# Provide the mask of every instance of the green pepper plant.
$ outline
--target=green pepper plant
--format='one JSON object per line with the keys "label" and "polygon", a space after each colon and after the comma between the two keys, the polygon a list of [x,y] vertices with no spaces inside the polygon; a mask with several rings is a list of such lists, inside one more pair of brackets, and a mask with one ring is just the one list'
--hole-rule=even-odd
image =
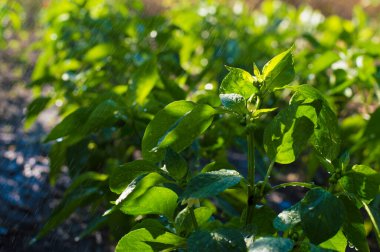
{"label": "green pepper plant", "polygon": [[[379,228],[374,220],[374,214],[367,205],[379,194],[380,174],[366,165],[350,165],[348,154],[340,154],[340,139],[336,117],[323,95],[316,89],[308,85],[288,86],[295,76],[292,48],[271,59],[261,70],[254,64],[253,74],[238,68],[228,67],[229,72],[222,82],[219,89],[222,106],[218,107],[183,100],[172,102],[156,114],[145,130],[142,142],[142,159],[133,161],[114,169],[109,180],[110,190],[119,195],[112,208],[106,212],[105,216],[117,211],[134,217],[135,226],[118,241],[116,251],[254,251],[344,251],[349,244],[361,251],[369,251],[361,208],[365,209],[371,220],[376,237],[379,238]],[[189,167],[181,153],[218,120],[222,118],[242,121],[246,128],[248,172],[245,177],[235,169],[224,169],[212,163],[206,164],[201,171]],[[328,188],[309,182],[290,182],[271,186],[270,177],[275,165],[289,164],[295,161],[309,144],[330,176]],[[273,93],[289,89],[293,94],[287,107],[280,110],[265,128],[261,143],[270,162],[263,181],[255,180],[255,150],[260,142],[254,126],[262,117],[279,109],[265,106]],[[289,186],[299,186],[309,189],[302,200],[277,215],[265,202],[265,197],[273,191]],[[235,212],[225,206],[236,205]]]}

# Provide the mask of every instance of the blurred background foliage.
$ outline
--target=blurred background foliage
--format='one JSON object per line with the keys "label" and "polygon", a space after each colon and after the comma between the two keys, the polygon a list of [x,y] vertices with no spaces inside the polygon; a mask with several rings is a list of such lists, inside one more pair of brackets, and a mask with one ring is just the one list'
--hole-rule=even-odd
{"label": "blurred background foliage", "polygon": [[[27,106],[25,128],[29,129],[42,111],[52,107],[59,112],[60,122],[48,133],[44,141],[50,145],[50,182],[53,186],[64,167],[74,180],[60,208],[55,211],[40,236],[64,221],[78,206],[91,205],[95,208],[107,209],[110,201],[115,200],[115,195],[109,191],[107,177],[117,165],[140,158],[141,139],[147,124],[159,110],[172,101],[184,99],[216,106],[220,105],[217,89],[226,72],[225,65],[243,68],[251,72],[254,62],[261,68],[270,58],[294,44],[295,64],[297,78],[294,84],[311,84],[328,96],[329,102],[338,114],[342,140],[342,151],[350,152],[352,164],[361,163],[380,171],[380,111],[379,107],[380,91],[380,38],[378,20],[379,0],[354,1],[289,1],[241,1],[219,0],[198,1],[104,0],[19,0],[0,0],[0,47],[3,55],[14,50],[4,62],[17,62],[21,66],[20,75],[33,63],[33,71],[27,84],[33,93],[33,101]],[[237,166],[244,171],[244,160],[231,160],[231,153],[245,153],[244,127],[234,120],[219,118],[207,134],[184,152],[193,169],[201,169],[206,160],[216,162],[215,167]],[[115,214],[104,217],[96,217],[80,237],[108,223],[116,240],[132,226],[132,219]],[[315,179],[320,163],[315,155],[304,155],[296,166],[305,171],[308,180]],[[279,93],[264,101],[270,107],[282,107],[289,97],[289,93]],[[265,151],[257,150],[258,172],[265,172]],[[121,218],[131,223],[116,230],[113,224]],[[264,118],[255,130],[260,133],[271,118]],[[257,142],[262,142],[262,134],[256,134]],[[36,63],[31,55],[38,55]],[[6,69],[2,61],[2,72]],[[95,211],[94,216],[101,216]]]}

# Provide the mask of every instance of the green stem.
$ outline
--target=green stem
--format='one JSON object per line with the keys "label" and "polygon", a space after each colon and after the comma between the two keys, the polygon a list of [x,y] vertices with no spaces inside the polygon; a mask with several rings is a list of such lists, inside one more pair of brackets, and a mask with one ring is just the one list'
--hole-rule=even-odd
{"label": "green stem", "polygon": [[264,195],[263,194],[265,188],[265,186],[268,182],[270,177],[270,175],[274,166],[274,163],[276,162],[272,161],[271,162],[268,168],[267,172],[265,176],[263,185],[260,192],[260,195]]}
{"label": "green stem", "polygon": [[198,225],[195,215],[194,211],[194,207],[189,207],[190,214],[193,225],[193,226],[195,230],[198,229]]}
{"label": "green stem", "polygon": [[364,206],[365,209],[371,221],[374,228],[375,236],[379,247],[380,249],[380,230],[375,218],[373,215],[371,210],[367,204],[363,201],[361,201]]}
{"label": "green stem", "polygon": [[311,189],[316,187],[318,187],[313,184],[304,182],[287,182],[289,183],[285,183],[277,185],[273,187],[272,186],[272,190],[276,190],[278,189],[287,187],[292,186],[296,186],[305,187]]}
{"label": "green stem", "polygon": [[255,175],[255,165],[254,148],[255,150],[254,141],[254,135],[251,129],[248,133],[247,137],[248,149],[248,179],[247,177],[248,185],[248,189],[247,210],[246,225],[247,225],[252,222],[251,221],[253,216],[253,212],[255,203],[254,195]]}

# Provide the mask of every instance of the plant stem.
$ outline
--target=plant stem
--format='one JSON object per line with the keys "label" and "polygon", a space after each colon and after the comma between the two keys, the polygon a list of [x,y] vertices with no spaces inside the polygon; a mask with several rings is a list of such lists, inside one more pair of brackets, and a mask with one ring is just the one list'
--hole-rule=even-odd
{"label": "plant stem", "polygon": [[267,172],[265,176],[263,185],[260,192],[260,195],[264,195],[263,194],[265,188],[266,183],[267,184],[270,177],[270,175],[274,166],[274,163],[276,162],[272,161],[271,162],[268,168]]}
{"label": "plant stem", "polygon": [[316,187],[318,187],[313,184],[304,182],[287,182],[289,183],[284,183],[277,185],[273,187],[272,186],[272,190],[276,190],[278,189],[287,187],[292,186],[296,186],[305,187],[311,189]]}
{"label": "plant stem", "polygon": [[198,225],[195,215],[194,211],[194,207],[192,206],[190,207],[189,208],[190,214],[194,229],[198,229]]}
{"label": "plant stem", "polygon": [[254,148],[255,150],[254,141],[254,135],[252,130],[249,130],[247,137],[248,151],[248,179],[247,177],[248,185],[248,193],[247,206],[247,210],[246,225],[247,225],[252,222],[251,221],[253,216],[253,212],[255,203],[254,195],[255,175],[255,165]]}
{"label": "plant stem", "polygon": [[380,230],[378,225],[377,224],[375,217],[373,215],[371,210],[367,204],[363,201],[361,201],[364,206],[365,209],[372,223],[374,229],[375,235],[379,248],[380,248]]}

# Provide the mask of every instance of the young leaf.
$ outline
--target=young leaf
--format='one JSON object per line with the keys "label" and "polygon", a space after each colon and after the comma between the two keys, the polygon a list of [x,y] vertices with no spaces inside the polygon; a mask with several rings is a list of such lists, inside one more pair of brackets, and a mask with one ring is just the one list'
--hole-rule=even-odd
{"label": "young leaf", "polygon": [[288,252],[292,250],[294,245],[293,241],[289,239],[285,238],[264,237],[263,237],[256,240],[249,246],[248,251],[251,252],[271,251],[275,251]]}
{"label": "young leaf", "polygon": [[316,244],[318,244],[327,240],[334,236],[342,226],[345,216],[345,210],[342,202],[332,194],[325,190],[318,188],[310,190],[301,201],[300,209],[301,223],[302,227],[310,241]]}
{"label": "young leaf", "polygon": [[313,133],[314,125],[312,121],[306,116],[297,117],[298,110],[302,109],[302,107],[297,105],[290,105],[289,107],[281,111],[270,123],[266,128],[264,132],[264,147],[270,159],[282,164],[287,164],[294,161],[305,147],[310,137]]}
{"label": "young leaf", "polygon": [[359,250],[357,251],[370,252],[368,244],[366,240],[366,230],[365,232],[363,217],[360,211],[356,206],[355,203],[350,200],[347,196],[341,195],[339,198],[344,204],[346,214],[346,218],[343,224],[343,232],[346,236],[349,242]]}
{"label": "young leaf", "polygon": [[160,138],[156,147],[154,150],[166,148],[171,147],[174,151],[179,152],[183,150],[187,147],[201,134],[212,124],[213,116],[217,113],[215,109],[208,105],[204,104],[197,104],[190,112],[186,114],[173,124],[169,130]]}
{"label": "young leaf", "polygon": [[347,244],[347,240],[345,236],[342,231],[343,230],[339,230],[333,237],[326,241],[320,244],[319,243],[319,247],[326,249],[330,249],[334,251],[341,252],[345,252],[346,250]]}
{"label": "young leaf", "polygon": [[273,220],[273,224],[275,228],[279,231],[286,231],[292,228],[296,225],[301,222],[300,209],[300,203],[297,203],[288,209],[284,210]]}
{"label": "young leaf", "polygon": [[247,99],[252,95],[258,92],[258,88],[254,85],[255,79],[251,74],[244,70],[239,68],[228,67],[226,68],[230,71],[227,75],[223,80],[220,87],[220,94],[236,94],[240,95],[246,99]]}
{"label": "young leaf", "polygon": [[339,181],[341,185],[347,192],[352,193],[357,196],[364,200],[370,201],[379,193],[380,181],[380,174],[371,168],[367,166],[363,165],[354,165],[351,170],[346,173]]}
{"label": "young leaf", "polygon": [[120,166],[113,170],[112,174],[111,174],[109,183],[111,191],[119,194],[123,192],[123,191],[132,181],[134,179],[138,176],[147,173],[158,171],[158,168],[153,164],[148,161],[144,160],[137,160],[130,162]]}
{"label": "young leaf", "polygon": [[169,147],[166,151],[165,160],[165,166],[170,175],[177,180],[181,180],[182,179],[187,175],[188,169],[187,163],[185,159],[179,154],[174,151],[170,148]]}
{"label": "young leaf", "polygon": [[153,235],[152,233],[145,228],[142,228],[131,231],[120,239],[116,247],[115,252],[136,251],[158,251],[160,250],[180,247],[185,244],[185,239],[169,232],[160,230]]}
{"label": "young leaf", "polygon": [[230,93],[232,94],[220,94],[219,96],[221,100],[222,105],[229,110],[238,114],[243,115],[247,112],[246,103],[244,97],[238,94]]}
{"label": "young leaf", "polygon": [[160,139],[170,128],[176,122],[187,113],[192,110],[195,106],[194,102],[184,101],[176,101],[169,104],[165,108],[158,112],[151,122],[148,125],[145,131],[142,141],[142,154],[145,160],[153,162],[158,162],[163,160],[165,154],[165,150],[161,149],[152,150],[157,144]]}
{"label": "young leaf", "polygon": [[276,56],[263,66],[262,77],[264,79],[265,85],[266,90],[271,91],[278,87],[282,87],[291,82],[295,78],[295,73],[293,63],[293,58],[292,54],[293,47],[284,52]]}
{"label": "young leaf", "polygon": [[214,196],[239,183],[242,178],[240,174],[236,171],[232,170],[221,170],[217,171],[209,172],[199,174],[192,178],[189,182],[182,196],[183,199],[192,198],[205,198],[209,197]]}
{"label": "young leaf", "polygon": [[246,247],[243,236],[240,232],[235,229],[221,228],[211,232],[203,230],[199,230],[193,233],[188,239],[188,252],[204,252],[215,251],[226,252],[235,251],[237,252],[242,251],[246,251]]}

